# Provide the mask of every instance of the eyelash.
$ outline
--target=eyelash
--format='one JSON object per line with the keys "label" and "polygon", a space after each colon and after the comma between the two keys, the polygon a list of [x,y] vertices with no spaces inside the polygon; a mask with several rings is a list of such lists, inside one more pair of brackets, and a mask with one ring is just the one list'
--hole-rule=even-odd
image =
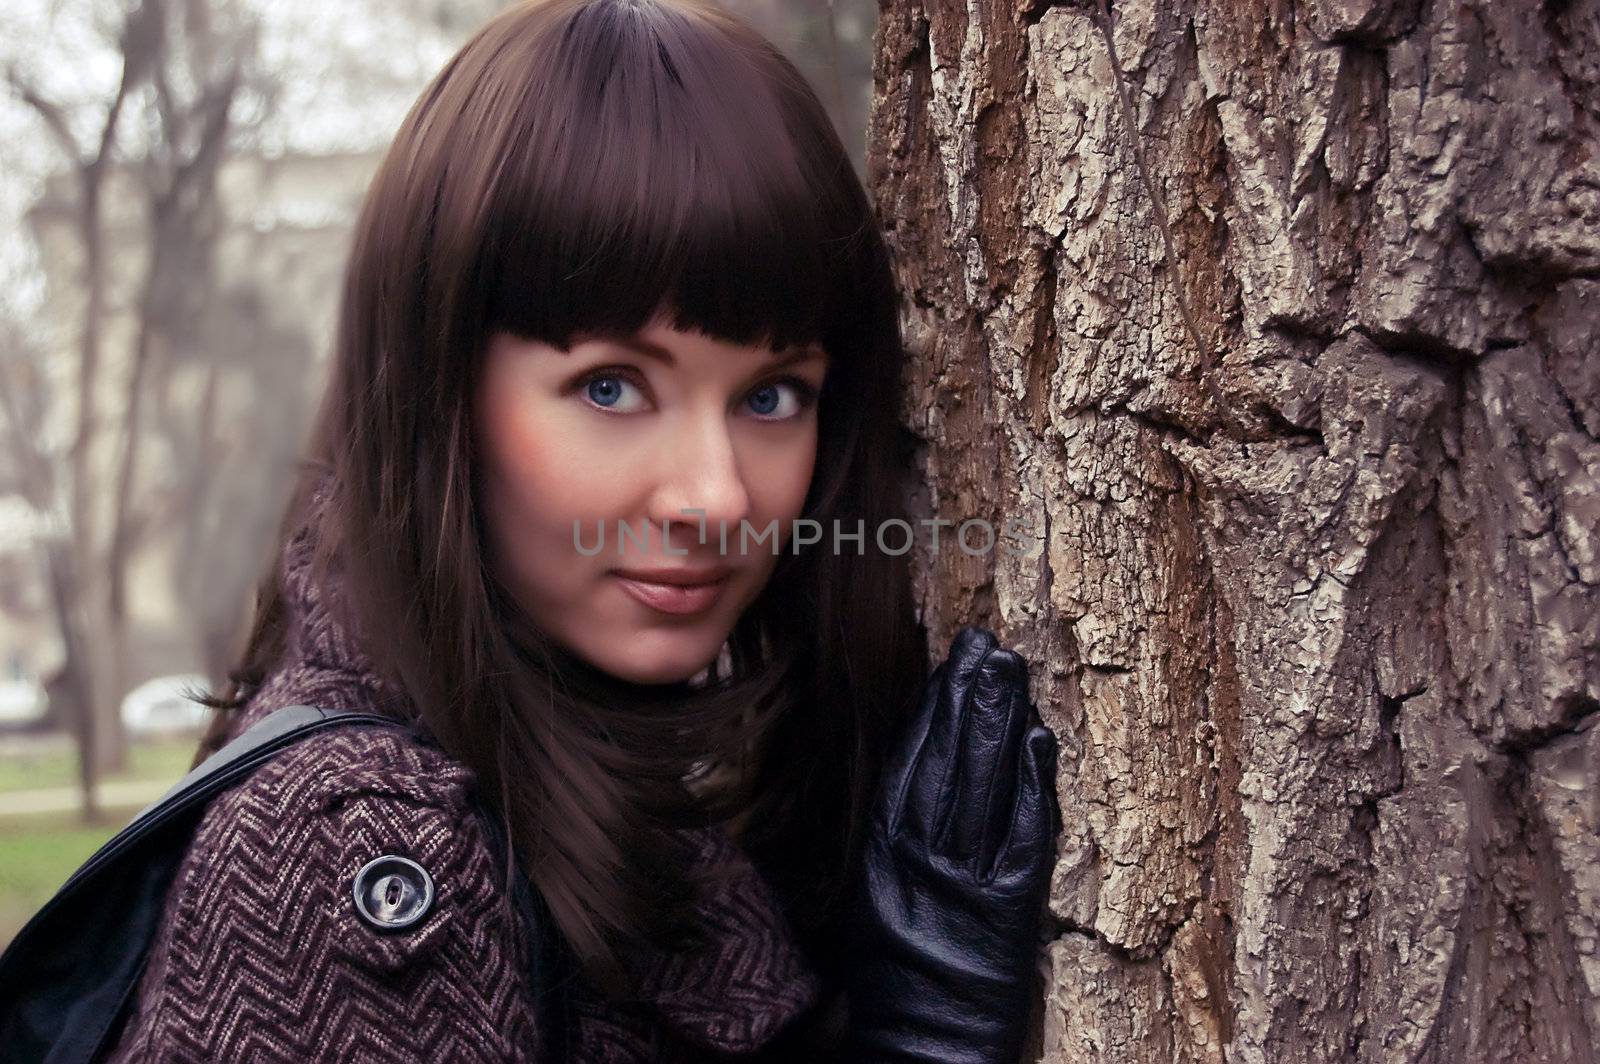
{"label": "eyelash", "polygon": [[[614,413],[587,400],[587,388],[596,379],[617,378],[626,380],[643,390],[648,388],[642,376],[631,367],[625,366],[600,367],[574,382],[572,388],[590,407],[609,414]],[[758,420],[780,422],[794,419],[814,405],[819,397],[818,390],[801,378],[790,375],[784,375],[762,383],[751,390],[750,394],[773,385],[788,384],[795,390],[800,409],[789,418],[775,418],[756,415]]]}

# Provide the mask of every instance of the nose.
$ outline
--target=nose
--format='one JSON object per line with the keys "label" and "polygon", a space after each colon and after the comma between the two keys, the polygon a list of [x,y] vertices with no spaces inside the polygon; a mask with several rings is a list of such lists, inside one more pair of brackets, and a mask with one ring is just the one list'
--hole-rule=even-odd
{"label": "nose", "polygon": [[750,504],[734,440],[725,416],[716,413],[684,417],[678,429],[665,440],[656,460],[658,469],[648,517],[657,535],[667,528],[671,551],[705,555],[719,552],[720,528],[726,528],[727,555],[738,554],[739,522],[749,516]]}

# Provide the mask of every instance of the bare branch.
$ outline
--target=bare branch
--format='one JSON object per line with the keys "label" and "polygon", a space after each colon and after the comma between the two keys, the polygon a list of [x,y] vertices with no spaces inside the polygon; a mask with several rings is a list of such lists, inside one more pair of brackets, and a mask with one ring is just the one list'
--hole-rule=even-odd
{"label": "bare branch", "polygon": [[12,91],[21,101],[37,113],[72,164],[76,166],[86,165],[83,155],[83,150],[72,133],[65,112],[61,106],[43,96],[27,79],[15,64],[10,64],[6,72],[6,80]]}

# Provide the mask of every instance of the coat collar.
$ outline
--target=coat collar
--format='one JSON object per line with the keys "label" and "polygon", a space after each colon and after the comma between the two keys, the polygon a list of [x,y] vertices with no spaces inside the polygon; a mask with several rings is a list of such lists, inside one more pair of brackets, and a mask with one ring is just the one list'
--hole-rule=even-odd
{"label": "coat collar", "polygon": [[[633,1002],[620,1003],[576,996],[577,1039],[601,1038],[606,1062],[662,1060],[662,1029],[694,1046],[731,1054],[751,1053],[820,998],[820,980],[805,961],[775,893],[747,855],[724,830],[683,830],[695,848],[697,864],[708,871],[692,909],[707,933],[707,946],[692,954],[659,952],[646,960]],[[234,734],[277,707],[298,703],[353,709],[383,706],[388,711],[409,708],[403,694],[380,677],[343,618],[337,561],[319,581],[312,574],[316,520],[305,520],[286,543],[276,571],[289,613],[285,657],[233,723]],[[326,480],[312,493],[309,513],[318,515],[329,494]]]}

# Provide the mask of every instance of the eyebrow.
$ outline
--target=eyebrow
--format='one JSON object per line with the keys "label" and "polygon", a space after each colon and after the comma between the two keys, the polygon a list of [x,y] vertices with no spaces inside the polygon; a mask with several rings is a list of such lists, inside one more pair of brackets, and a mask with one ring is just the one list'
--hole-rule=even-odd
{"label": "eyebrow", "polygon": [[[601,340],[626,348],[646,357],[662,362],[669,366],[675,366],[676,360],[669,350],[658,344],[636,337],[596,337],[583,338]],[[818,344],[808,344],[785,354],[779,355],[770,361],[769,367],[780,367],[815,358],[826,358],[825,352]]]}

